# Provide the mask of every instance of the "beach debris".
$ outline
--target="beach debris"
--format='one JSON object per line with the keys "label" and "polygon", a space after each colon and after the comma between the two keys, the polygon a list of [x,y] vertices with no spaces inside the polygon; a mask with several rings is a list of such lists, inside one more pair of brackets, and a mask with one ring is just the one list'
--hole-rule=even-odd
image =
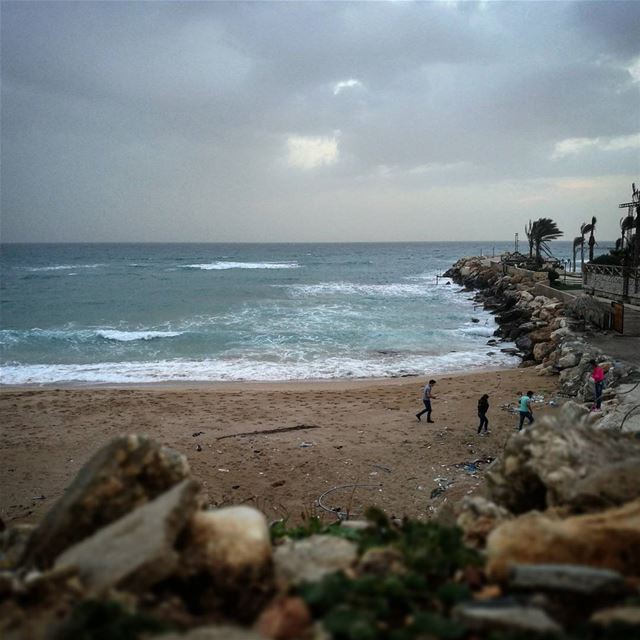
{"label": "beach debris", "polygon": [[313,447],[314,445],[313,443],[309,442],[303,442],[298,446],[301,448],[306,448]]}
{"label": "beach debris", "polygon": [[430,499],[434,499],[443,493],[451,486],[455,484],[455,480],[442,477],[438,477],[433,479],[437,484],[438,486],[431,491],[430,495]]}
{"label": "beach debris", "polygon": [[363,488],[368,489],[379,489],[384,485],[380,484],[346,484],[342,485],[334,486],[321,494],[316,501],[317,504],[323,511],[334,514],[339,520],[347,519],[351,515],[353,515],[351,511],[348,512],[344,511],[339,507],[328,507],[323,503],[323,499],[328,495],[336,491],[347,489],[352,489],[351,498],[352,500],[355,490]]}
{"label": "beach debris", "polygon": [[218,437],[217,440],[235,437],[240,437],[258,435],[267,435],[277,433],[282,433],[301,430],[321,428],[319,425],[308,425],[303,424],[290,427],[281,427],[273,429],[259,430],[256,431],[228,434]]}
{"label": "beach debris", "polygon": [[38,496],[33,496],[32,500],[39,500],[37,501],[45,500],[46,498],[46,496],[42,495],[36,495]]}
{"label": "beach debris", "polygon": [[275,481],[270,485],[275,488],[278,487],[283,486],[286,482],[286,481],[282,479],[280,480]]}
{"label": "beach debris", "polygon": [[224,468],[218,468],[217,471],[220,472],[228,473],[231,470]]}
{"label": "beach debris", "polygon": [[154,499],[186,478],[189,472],[189,466],[184,456],[144,436],[129,435],[116,438],[100,449],[82,468],[64,494],[51,508],[33,534],[26,549],[23,564],[46,568],[67,548],[91,535],[103,527],[117,520],[136,508]]}
{"label": "beach debris", "polygon": [[392,470],[388,467],[382,465],[376,464],[372,464],[374,465],[370,465],[374,468],[376,468],[386,472],[387,473],[392,473]]}
{"label": "beach debris", "polygon": [[202,431],[197,431],[192,434],[192,437],[197,437],[204,434],[206,432]]}
{"label": "beach debris", "polygon": [[202,446],[199,444],[197,444],[195,448],[197,450],[195,451],[201,452],[202,450]]}

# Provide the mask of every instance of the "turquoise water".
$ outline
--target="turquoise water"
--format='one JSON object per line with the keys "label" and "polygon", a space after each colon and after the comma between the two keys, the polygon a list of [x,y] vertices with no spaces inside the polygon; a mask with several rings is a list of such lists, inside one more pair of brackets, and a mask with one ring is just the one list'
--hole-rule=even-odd
{"label": "turquoise water", "polygon": [[511,243],[395,243],[391,244],[184,244],[2,245],[1,375],[3,384],[82,383],[125,383],[175,381],[273,380],[378,377],[429,373],[515,364],[513,358],[498,352],[491,356],[486,343],[496,327],[490,314],[474,308],[469,293],[435,278],[461,256],[497,252],[512,248]]}

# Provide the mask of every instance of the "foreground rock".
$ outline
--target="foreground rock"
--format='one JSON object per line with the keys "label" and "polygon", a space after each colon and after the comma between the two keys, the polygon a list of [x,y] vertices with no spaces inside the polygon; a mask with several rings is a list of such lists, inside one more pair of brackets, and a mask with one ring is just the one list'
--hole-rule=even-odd
{"label": "foreground rock", "polygon": [[20,564],[42,567],[50,566],[58,555],[67,548],[89,536],[101,528],[117,520],[135,508],[149,502],[187,477],[190,468],[185,457],[143,436],[131,435],[117,438],[96,453],[80,471],[62,497],[52,508],[32,535]]}
{"label": "foreground rock", "polygon": [[523,513],[532,509],[544,510],[548,507],[561,506],[575,512],[593,511],[622,504],[640,496],[640,441],[630,435],[600,431],[592,426],[580,407],[568,402],[555,417],[546,417],[513,436],[507,443],[503,457],[486,474],[489,498],[514,513]]}
{"label": "foreground rock", "polygon": [[91,592],[101,592],[114,588],[140,593],[174,573],[178,566],[180,557],[175,547],[177,538],[196,510],[198,484],[191,480],[186,480],[153,501],[135,510],[64,552],[56,561],[55,569],[77,568],[83,585]]}
{"label": "foreground rock", "polygon": [[640,498],[624,506],[594,514],[573,516],[563,520],[550,514],[544,514],[534,511],[499,526],[490,535],[487,541],[487,573],[493,580],[506,581],[512,566],[523,564],[564,564],[585,565],[616,571],[623,575],[640,576]]}

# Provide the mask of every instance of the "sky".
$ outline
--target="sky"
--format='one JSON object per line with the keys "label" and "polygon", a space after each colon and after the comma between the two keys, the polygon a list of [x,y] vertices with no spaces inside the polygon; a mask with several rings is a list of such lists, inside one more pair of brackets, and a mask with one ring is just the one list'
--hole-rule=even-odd
{"label": "sky", "polygon": [[578,234],[580,224],[597,217],[596,238],[617,238],[621,203],[631,200],[631,182],[640,182],[640,2],[3,2],[1,6],[1,240],[7,242],[261,242],[509,240],[532,218],[553,217],[569,241]]}

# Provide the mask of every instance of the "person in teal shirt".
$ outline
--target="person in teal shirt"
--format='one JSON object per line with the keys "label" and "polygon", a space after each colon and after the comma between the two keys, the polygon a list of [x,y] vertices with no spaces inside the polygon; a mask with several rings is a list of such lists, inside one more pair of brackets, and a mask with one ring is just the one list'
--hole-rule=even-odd
{"label": "person in teal shirt", "polygon": [[520,419],[518,429],[519,431],[523,428],[525,417],[529,421],[528,423],[529,425],[533,423],[534,419],[531,408],[531,399],[533,396],[533,392],[528,390],[525,395],[521,396],[519,400],[519,409]]}

